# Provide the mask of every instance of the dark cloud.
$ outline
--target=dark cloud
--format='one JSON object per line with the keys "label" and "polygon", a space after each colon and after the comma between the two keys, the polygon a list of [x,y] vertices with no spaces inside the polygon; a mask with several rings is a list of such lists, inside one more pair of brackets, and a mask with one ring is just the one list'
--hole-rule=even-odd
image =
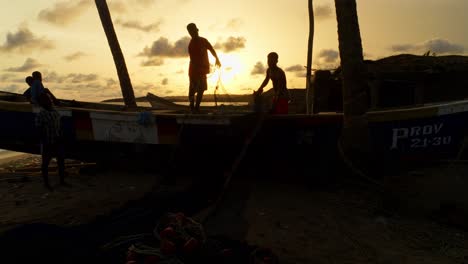
{"label": "dark cloud", "polygon": [[243,37],[234,37],[230,36],[225,42],[219,42],[215,44],[214,48],[217,49],[221,49],[225,52],[227,53],[230,52],[240,49],[245,48],[246,39]]}
{"label": "dark cloud", "polygon": [[118,81],[112,78],[106,80],[107,86],[114,86],[118,84]]}
{"label": "dark cloud", "polygon": [[306,71],[305,67],[299,64],[298,64],[285,68],[286,73],[287,72],[291,72],[295,73],[296,77],[305,77],[306,75]]}
{"label": "dark cloud", "polygon": [[160,30],[160,26],[162,23],[163,22],[159,21],[158,22],[146,25],[142,25],[141,22],[135,20],[129,21],[125,21],[118,19],[114,22],[117,24],[125,28],[134,29],[139,30],[145,32],[157,32]]}
{"label": "dark cloud", "polygon": [[83,12],[94,4],[94,1],[84,0],[79,1],[69,0],[71,1],[60,2],[56,3],[52,8],[48,8],[40,11],[38,15],[38,19],[55,25],[62,26],[68,25],[81,15]]}
{"label": "dark cloud", "polygon": [[323,5],[319,5],[315,7],[314,8],[314,18],[318,20],[322,20],[327,19],[333,17],[334,11],[333,13],[334,9],[330,6],[332,5],[325,4]]}
{"label": "dark cloud", "polygon": [[266,68],[263,64],[262,62],[257,62],[254,66],[254,67],[251,72],[251,75],[258,75],[262,74],[261,75],[265,74],[266,70]]}
{"label": "dark cloud", "polygon": [[328,63],[328,64],[337,62],[339,58],[339,52],[335,50],[329,49],[324,49],[319,52],[318,57],[319,63]]}
{"label": "dark cloud", "polygon": [[94,74],[68,74],[66,77],[66,81],[73,83],[77,83],[88,82],[97,81],[98,79],[98,75]]}
{"label": "dark cloud", "polygon": [[77,60],[85,56],[87,56],[87,54],[83,52],[76,52],[74,53],[73,53],[64,57],[65,60],[68,61],[72,61]]}
{"label": "dark cloud", "polygon": [[16,33],[12,33],[8,32],[6,38],[6,40],[4,44],[0,46],[0,51],[7,52],[17,51],[22,52],[28,52],[34,50],[45,50],[54,48],[53,42],[43,37],[41,38],[37,37],[25,26],[21,26]]}
{"label": "dark cloud", "polygon": [[161,84],[165,86],[168,85],[169,81],[169,79],[168,78],[164,78],[161,83]]}
{"label": "dark cloud", "polygon": [[142,66],[146,67],[151,66],[160,66],[164,64],[164,60],[162,58],[158,57],[152,57],[142,62],[141,65]]}
{"label": "dark cloud", "polygon": [[140,56],[155,57],[164,57],[175,58],[186,57],[188,54],[187,48],[190,41],[190,37],[184,37],[178,40],[173,44],[169,42],[168,38],[161,37],[150,46],[152,47],[145,47],[143,51],[139,54]]}
{"label": "dark cloud", "polygon": [[23,65],[18,67],[12,67],[5,69],[5,71],[12,72],[31,72],[35,69],[43,65],[34,59],[30,58],[27,58]]}
{"label": "dark cloud", "polygon": [[292,72],[305,71],[305,67],[299,64],[298,64],[285,68],[285,71],[290,72]]}
{"label": "dark cloud", "polygon": [[399,44],[391,46],[391,50],[395,52],[410,52],[423,53],[429,51],[433,52],[437,54],[460,54],[464,53],[464,46],[459,44],[453,43],[445,39],[438,38],[436,39],[429,40],[422,43],[414,44]]}

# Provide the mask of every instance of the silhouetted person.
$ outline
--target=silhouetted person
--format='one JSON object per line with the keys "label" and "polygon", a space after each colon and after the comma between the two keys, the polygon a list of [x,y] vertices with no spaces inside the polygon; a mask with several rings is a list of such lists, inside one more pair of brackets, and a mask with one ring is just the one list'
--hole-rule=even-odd
{"label": "silhouetted person", "polygon": [[37,129],[38,128],[41,145],[41,156],[42,160],[41,169],[44,185],[48,190],[52,190],[52,189],[49,183],[48,174],[48,167],[51,159],[55,156],[56,158],[59,171],[60,183],[62,185],[66,185],[64,179],[65,175],[64,158],[64,144],[62,136],[61,119],[60,115],[53,107],[51,98],[45,93],[41,93],[38,98],[38,104],[40,107],[40,111],[37,115],[35,121]]}
{"label": "silhouetted person", "polygon": [[266,77],[259,88],[254,94],[254,96],[263,93],[263,89],[268,83],[270,79],[272,80],[274,93],[271,112],[273,114],[288,114],[288,109],[289,93],[287,89],[287,85],[285,72],[277,66],[278,60],[278,54],[274,52],[268,53],[267,59],[269,67],[266,72]]}
{"label": "silhouetted person", "polygon": [[28,101],[31,102],[31,88],[34,80],[32,76],[27,76],[25,79],[25,81],[28,85],[28,87],[23,94],[23,96],[25,96]]}
{"label": "silhouetted person", "polygon": [[39,96],[43,93],[46,93],[50,98],[55,105],[59,105],[59,102],[49,89],[45,88],[44,87],[42,81],[42,74],[38,71],[34,71],[32,74],[33,82],[31,86],[31,102],[34,104],[38,104],[38,100]]}
{"label": "silhouetted person", "polygon": [[201,103],[204,91],[207,90],[207,80],[206,76],[210,71],[210,67],[207,50],[216,58],[216,66],[220,67],[221,64],[217,55],[214,49],[207,39],[199,36],[198,29],[194,23],[187,24],[187,30],[192,38],[189,44],[188,49],[190,57],[189,75],[190,81],[189,93],[190,109],[192,113],[198,113],[200,104]]}

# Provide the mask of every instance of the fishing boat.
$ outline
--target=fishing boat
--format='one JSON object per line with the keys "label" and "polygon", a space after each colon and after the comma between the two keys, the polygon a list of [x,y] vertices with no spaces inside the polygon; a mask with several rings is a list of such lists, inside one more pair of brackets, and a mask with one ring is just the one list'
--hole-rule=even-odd
{"label": "fishing boat", "polygon": [[[151,157],[155,160],[167,160],[174,149],[195,148],[220,154],[220,159],[228,158],[230,152],[236,152],[248,137],[254,137],[252,141],[253,149],[266,149],[262,154],[266,154],[276,147],[305,148],[311,153],[323,153],[335,148],[341,133],[343,114],[338,112],[323,112],[313,115],[301,114],[273,115],[244,111],[224,112],[216,111],[199,114],[191,114],[180,109],[160,109],[142,108],[132,111],[122,111],[120,106],[97,103],[72,102],[64,100],[56,109],[62,116],[65,138],[67,143],[66,152],[67,157],[83,160],[115,160],[115,158],[138,159]],[[468,100],[447,102],[369,111],[367,115],[372,151],[384,159],[399,160],[409,159],[444,158],[455,157],[462,146],[468,125]],[[39,153],[38,135],[34,123],[35,114],[39,111],[38,107],[25,101],[20,101],[22,96],[10,93],[2,93],[0,97],[0,118],[2,125],[0,132],[0,148],[29,153]]]}

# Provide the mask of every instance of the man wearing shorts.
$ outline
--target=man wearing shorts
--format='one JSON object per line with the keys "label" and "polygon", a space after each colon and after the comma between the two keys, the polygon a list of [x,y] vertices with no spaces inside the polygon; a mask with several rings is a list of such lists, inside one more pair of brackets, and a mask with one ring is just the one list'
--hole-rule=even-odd
{"label": "man wearing shorts", "polygon": [[207,80],[206,76],[210,71],[210,66],[208,56],[208,52],[209,50],[216,60],[216,66],[220,67],[221,64],[217,55],[214,49],[207,39],[199,36],[198,29],[194,23],[187,24],[187,29],[192,39],[191,40],[188,47],[190,58],[189,74],[190,82],[189,92],[190,110],[193,113],[199,113],[200,104],[205,90],[207,90]]}

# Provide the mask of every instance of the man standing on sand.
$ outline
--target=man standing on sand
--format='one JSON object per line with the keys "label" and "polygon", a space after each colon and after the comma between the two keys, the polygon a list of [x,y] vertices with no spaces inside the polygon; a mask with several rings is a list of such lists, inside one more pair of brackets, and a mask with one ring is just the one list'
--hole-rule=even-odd
{"label": "man standing on sand", "polygon": [[[192,113],[199,113],[199,107],[205,90],[207,90],[207,80],[206,75],[210,72],[210,67],[207,50],[209,50],[216,60],[216,66],[221,67],[221,64],[217,55],[214,49],[208,40],[199,36],[198,29],[194,23],[187,24],[187,29],[192,39],[191,40],[188,47],[190,58],[189,74],[190,82],[189,93],[190,109]],[[196,102],[195,99],[195,93],[196,97]]]}
{"label": "man standing on sand", "polygon": [[271,112],[273,114],[288,114],[288,110],[289,92],[287,88],[286,76],[283,70],[277,66],[279,56],[276,52],[272,52],[268,54],[267,60],[269,68],[267,69],[265,78],[261,85],[255,94],[259,95],[263,92],[263,88],[267,85],[270,79],[272,80],[274,93]]}
{"label": "man standing on sand", "polygon": [[52,189],[49,183],[48,174],[48,166],[53,156],[57,157],[57,163],[59,172],[60,182],[61,185],[67,186],[64,180],[65,175],[64,156],[64,144],[62,136],[61,119],[60,114],[56,111],[52,105],[52,100],[47,93],[41,93],[38,98],[38,105],[40,106],[40,110],[36,117],[35,122],[38,129],[41,143],[41,157],[42,159],[41,170],[45,187],[51,191]]}

